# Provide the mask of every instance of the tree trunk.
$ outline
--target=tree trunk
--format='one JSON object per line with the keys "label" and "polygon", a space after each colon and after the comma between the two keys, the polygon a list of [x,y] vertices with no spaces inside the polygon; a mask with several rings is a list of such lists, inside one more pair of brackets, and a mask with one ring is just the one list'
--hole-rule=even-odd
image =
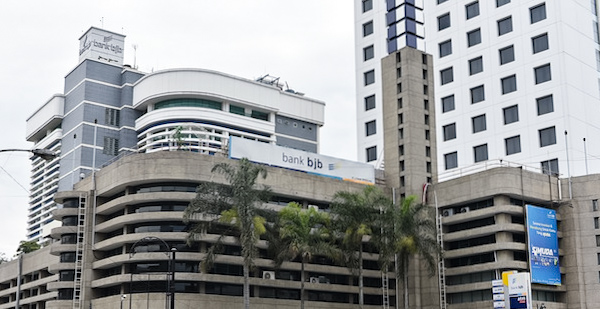
{"label": "tree trunk", "polygon": [[403,278],[404,300],[404,308],[407,309],[409,308],[409,300],[408,281],[408,259],[407,257],[403,257],[404,261],[404,274]]}
{"label": "tree trunk", "polygon": [[364,302],[363,273],[363,268],[362,247],[362,243],[361,243],[359,251],[359,279],[358,277],[359,283],[359,308],[362,309],[364,308]]}
{"label": "tree trunk", "polygon": [[243,297],[244,307],[245,309],[249,309],[250,307],[250,297],[249,276],[249,266],[244,263],[243,270],[244,281],[243,290]]}
{"label": "tree trunk", "polygon": [[300,295],[301,305],[301,309],[304,309],[304,295],[305,277],[305,260],[304,256],[302,256],[301,267],[301,288]]}

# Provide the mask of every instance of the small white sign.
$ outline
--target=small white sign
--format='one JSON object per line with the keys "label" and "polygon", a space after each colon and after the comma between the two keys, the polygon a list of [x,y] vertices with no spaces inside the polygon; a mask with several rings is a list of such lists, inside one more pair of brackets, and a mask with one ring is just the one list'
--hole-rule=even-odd
{"label": "small white sign", "polygon": [[501,279],[497,280],[492,280],[492,286],[494,287],[499,286],[503,286],[503,280]]}
{"label": "small white sign", "polygon": [[502,286],[500,287],[493,287],[492,290],[493,294],[498,294],[502,293],[503,296],[504,291],[504,287]]}
{"label": "small white sign", "polygon": [[493,300],[496,301],[504,301],[505,299],[505,294],[493,294]]}
{"label": "small white sign", "polygon": [[504,301],[495,301],[493,304],[493,308],[506,308],[506,305]]}

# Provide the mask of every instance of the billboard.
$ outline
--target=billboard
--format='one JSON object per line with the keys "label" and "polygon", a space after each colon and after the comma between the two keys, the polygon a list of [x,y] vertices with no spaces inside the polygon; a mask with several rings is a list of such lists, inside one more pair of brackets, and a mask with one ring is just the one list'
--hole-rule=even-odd
{"label": "billboard", "polygon": [[230,137],[229,144],[229,158],[236,159],[246,158],[253,162],[300,171],[332,178],[348,181],[369,184],[375,184],[375,176],[374,167],[371,165],[318,154],[270,144],[255,141],[236,137]]}
{"label": "billboard", "polygon": [[558,243],[557,234],[556,211],[549,209],[530,205],[526,205],[527,226],[529,259],[531,276],[531,282],[550,285],[561,285],[561,280],[559,264]]}

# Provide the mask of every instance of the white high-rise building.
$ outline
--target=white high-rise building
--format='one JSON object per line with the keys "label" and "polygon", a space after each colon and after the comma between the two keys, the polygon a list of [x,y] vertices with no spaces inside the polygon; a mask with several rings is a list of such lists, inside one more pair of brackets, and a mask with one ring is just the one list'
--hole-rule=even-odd
{"label": "white high-rise building", "polygon": [[371,163],[380,168],[383,166],[383,136],[382,101],[381,59],[388,54],[406,46],[424,50],[424,30],[423,1],[415,1],[393,0],[388,1],[374,0],[356,0],[355,4],[355,57],[357,114],[358,160]]}
{"label": "white high-rise building", "polygon": [[[370,147],[377,146],[375,162],[381,161],[380,150],[381,137],[380,122],[380,59],[395,48],[399,49],[403,46],[392,39],[395,34],[405,32],[409,36],[411,18],[408,13],[412,7],[423,8],[424,18],[415,17],[417,34],[420,26],[424,28],[424,44],[412,46],[434,55],[435,96],[438,145],[438,167],[440,181],[473,171],[485,165],[515,163],[566,177],[600,172],[600,126],[596,124],[600,109],[599,71],[600,67],[600,49],[598,34],[597,0],[514,0],[478,1],[469,0],[379,1],[356,0],[355,4],[358,159],[368,162],[375,158],[369,156]],[[365,102],[370,95],[375,95],[374,108],[366,111]],[[373,58],[366,60],[366,52],[371,45],[375,48]],[[375,72],[373,84],[365,85],[370,70]],[[372,22],[372,35],[367,35],[369,27]],[[369,135],[370,124],[376,133]]]}
{"label": "white high-rise building", "polygon": [[600,111],[599,80],[600,56],[598,34],[597,4],[595,0],[554,0],[440,1],[427,1],[425,22],[427,31],[426,41],[427,51],[434,55],[438,145],[438,168],[441,178],[459,174],[477,164],[488,164],[503,161],[515,162],[547,172],[558,173],[563,177],[600,172],[600,127],[596,124]]}

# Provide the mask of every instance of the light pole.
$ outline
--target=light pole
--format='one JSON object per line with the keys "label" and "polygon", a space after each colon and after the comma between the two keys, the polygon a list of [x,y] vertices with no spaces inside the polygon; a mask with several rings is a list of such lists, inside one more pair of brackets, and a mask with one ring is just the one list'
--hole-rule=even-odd
{"label": "light pole", "polygon": [[[130,259],[136,254],[135,249],[139,244],[148,243],[158,243],[164,245],[166,251],[162,251],[169,257],[169,250],[170,246],[166,242],[160,238],[152,236],[148,236],[141,239],[135,242],[130,249],[129,257]],[[174,279],[174,264],[175,254],[176,248],[172,248],[171,251],[172,253],[170,262],[172,270],[173,271],[169,270],[170,274],[168,276]],[[173,297],[174,291],[174,283],[173,286],[173,293],[171,293],[170,286],[167,279],[167,284],[165,294],[165,308],[168,304],[167,300],[168,301],[167,297],[170,293],[172,301],[174,301]],[[132,291],[131,284],[132,276],[130,282],[130,306],[131,308],[132,295]]]}
{"label": "light pole", "polygon": [[59,156],[56,152],[46,149],[0,149],[0,152],[29,152],[33,154],[35,156],[37,156],[47,161],[49,161]]}
{"label": "light pole", "polygon": [[120,302],[120,309],[123,309],[123,302],[126,298],[128,296],[124,295],[121,295]]}
{"label": "light pole", "polygon": [[175,258],[177,249],[174,246],[171,250],[171,286],[170,291],[171,295],[170,303],[171,301],[170,309],[175,309]]}

